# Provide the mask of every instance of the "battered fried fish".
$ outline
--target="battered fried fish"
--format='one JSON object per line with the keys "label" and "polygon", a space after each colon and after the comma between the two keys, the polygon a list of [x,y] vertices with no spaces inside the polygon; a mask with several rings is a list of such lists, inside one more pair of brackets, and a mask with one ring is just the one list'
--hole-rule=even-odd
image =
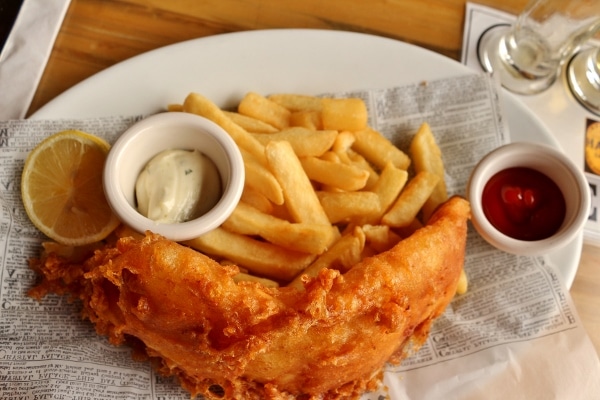
{"label": "battered fried fish", "polygon": [[158,361],[161,374],[178,376],[182,385],[194,395],[202,394],[209,398],[246,399],[323,399],[356,398],[364,391],[376,388],[385,362],[399,363],[411,351],[423,343],[435,318],[441,314],[454,295],[464,259],[469,205],[463,198],[451,198],[434,214],[427,225],[388,251],[365,259],[343,275],[334,270],[323,270],[315,279],[306,279],[304,291],[293,288],[267,288],[257,283],[247,282],[235,283],[232,278],[239,270],[234,266],[223,266],[196,251],[150,233],[143,239],[124,238],[81,262],[51,253],[31,265],[43,275],[43,281],[29,293],[38,299],[50,292],[72,295],[83,302],[83,315],[94,323],[98,334],[107,335],[114,345],[123,344],[130,336],[142,344],[148,356]]}

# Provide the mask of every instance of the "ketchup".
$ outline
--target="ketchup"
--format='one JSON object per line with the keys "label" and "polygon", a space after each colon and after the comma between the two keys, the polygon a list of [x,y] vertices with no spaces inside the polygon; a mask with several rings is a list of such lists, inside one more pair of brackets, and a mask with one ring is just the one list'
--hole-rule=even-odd
{"label": "ketchup", "polygon": [[500,171],[491,178],[484,188],[482,196],[483,211],[491,224],[504,234],[516,239],[530,241],[540,240],[549,237],[557,231],[563,222],[566,211],[564,196],[556,184],[544,174],[532,169],[524,167],[515,167]]}

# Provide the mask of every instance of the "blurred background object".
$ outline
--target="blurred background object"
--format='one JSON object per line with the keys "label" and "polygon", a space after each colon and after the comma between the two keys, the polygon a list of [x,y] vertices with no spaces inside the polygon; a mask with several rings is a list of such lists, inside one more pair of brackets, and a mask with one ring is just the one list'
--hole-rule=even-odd
{"label": "blurred background object", "polygon": [[577,53],[570,61],[567,67],[567,81],[573,96],[587,109],[591,112],[600,115],[600,47],[594,47]]}
{"label": "blurred background object", "polygon": [[18,14],[22,4],[24,0],[0,0],[0,57],[1,59],[2,50],[10,33]]}
{"label": "blurred background object", "polygon": [[555,81],[564,62],[600,29],[600,2],[587,0],[531,0],[512,25],[500,24],[492,26],[481,35],[478,45],[478,58],[484,70],[498,74],[500,81],[504,87],[513,92],[526,95],[539,93],[549,88]]}

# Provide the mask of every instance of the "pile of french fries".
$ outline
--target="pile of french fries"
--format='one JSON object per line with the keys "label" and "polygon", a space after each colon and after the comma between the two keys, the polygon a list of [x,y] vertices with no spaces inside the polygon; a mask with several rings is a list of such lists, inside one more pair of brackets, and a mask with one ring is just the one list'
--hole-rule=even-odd
{"label": "pile of french fries", "polygon": [[[423,225],[436,207],[448,198],[444,177],[444,166],[441,152],[428,125],[423,123],[411,142],[409,156],[368,125],[366,104],[359,98],[327,98],[290,94],[274,94],[267,97],[250,91],[243,98],[235,111],[224,110],[200,94],[190,93],[181,104],[168,106],[170,111],[181,111],[200,115],[215,122],[228,132],[240,148],[245,163],[246,179],[241,201],[231,216],[221,227],[184,243],[222,262],[233,262],[243,270],[235,280],[254,280],[268,286],[289,285],[303,290],[302,276],[314,277],[324,268],[333,268],[345,272],[365,257],[386,251]],[[467,289],[467,279],[463,273],[456,293],[464,293]]]}

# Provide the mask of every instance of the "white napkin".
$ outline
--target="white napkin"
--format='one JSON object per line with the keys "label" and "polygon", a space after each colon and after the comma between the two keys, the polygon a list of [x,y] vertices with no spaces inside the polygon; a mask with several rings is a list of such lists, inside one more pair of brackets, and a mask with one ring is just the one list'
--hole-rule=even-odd
{"label": "white napkin", "polygon": [[20,119],[25,116],[45,67],[56,37],[70,2],[70,0],[25,0],[22,5],[13,27],[0,56],[0,120]]}

